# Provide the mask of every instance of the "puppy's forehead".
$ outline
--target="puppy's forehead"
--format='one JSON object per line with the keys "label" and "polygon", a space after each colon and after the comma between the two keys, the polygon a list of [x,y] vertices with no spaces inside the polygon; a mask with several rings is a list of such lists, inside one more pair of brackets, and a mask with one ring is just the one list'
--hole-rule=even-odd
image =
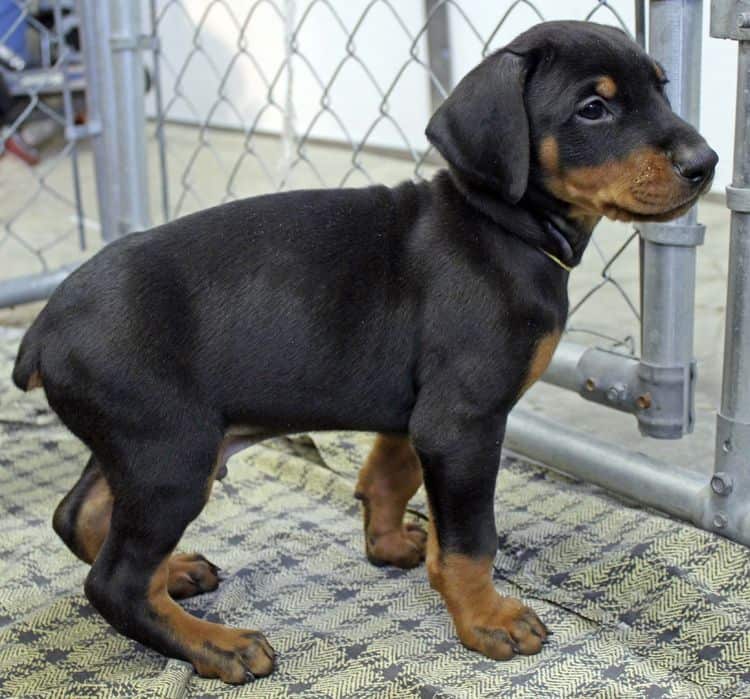
{"label": "puppy's forehead", "polygon": [[593,85],[597,93],[609,100],[617,95],[640,94],[642,91],[663,81],[664,76],[655,62],[637,47],[614,51],[602,46],[586,55],[582,55],[576,50],[562,50],[554,57],[554,64],[551,68],[555,79],[568,86],[579,85]]}
{"label": "puppy's forehead", "polygon": [[664,80],[663,72],[653,59],[620,28],[588,22],[563,21],[543,23],[535,26],[519,38],[519,46],[526,51],[539,50],[549,55],[555,73],[562,72],[569,82],[607,76],[617,83],[628,82],[632,85],[634,77],[651,82]]}

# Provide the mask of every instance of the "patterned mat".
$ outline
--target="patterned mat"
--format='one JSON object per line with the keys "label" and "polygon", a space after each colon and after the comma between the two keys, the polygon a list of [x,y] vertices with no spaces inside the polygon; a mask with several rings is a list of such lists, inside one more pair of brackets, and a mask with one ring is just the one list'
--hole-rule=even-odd
{"label": "patterned mat", "polygon": [[[165,658],[115,633],[90,607],[81,591],[87,568],[71,555],[50,529],[52,509],[81,472],[86,453],[51,415],[40,391],[24,396],[8,380],[16,341],[0,342],[0,697],[8,697],[386,697],[639,698],[750,697],[750,550],[688,526],[623,504],[596,490],[512,458],[505,458],[496,496],[500,550],[496,563],[496,583],[501,592],[516,595],[532,606],[555,634],[541,654],[499,664],[468,651],[458,644],[446,611],[427,583],[424,567],[409,572],[371,566],[364,557],[360,512],[351,495],[356,474],[372,440],[368,435],[335,433],[268,442],[231,459],[228,475],[199,519],[188,530],[183,549],[201,551],[223,568],[227,577],[218,590],[185,603],[193,613],[217,621],[263,630],[280,655],[275,674],[239,688],[196,677],[187,663]],[[415,516],[424,511],[422,494],[415,499]]]}

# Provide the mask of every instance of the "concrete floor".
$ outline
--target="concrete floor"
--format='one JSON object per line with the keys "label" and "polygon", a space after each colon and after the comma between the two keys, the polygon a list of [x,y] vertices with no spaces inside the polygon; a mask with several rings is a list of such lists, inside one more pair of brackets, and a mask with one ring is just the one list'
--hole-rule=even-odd
{"label": "concrete floor", "polygon": [[[372,181],[393,184],[413,175],[413,163],[383,154],[363,153],[358,166],[353,168],[351,151],[322,145],[308,145],[303,159],[289,169],[278,165],[283,162],[284,146],[278,139],[256,136],[247,148],[242,133],[215,130],[206,134],[211,147],[202,147],[196,128],[172,125],[168,130],[169,187],[172,212],[182,214],[237,196],[247,196],[269,191],[285,176],[288,188],[368,184],[367,173]],[[696,425],[694,434],[679,441],[663,442],[639,437],[634,418],[601,408],[556,387],[538,383],[524,399],[526,406],[588,432],[650,455],[693,468],[710,469],[713,457],[714,416],[720,392],[727,268],[729,214],[718,196],[702,202],[699,219],[708,226],[706,242],[698,251],[695,346],[700,376],[696,393]],[[82,257],[77,241],[71,172],[67,159],[54,166],[52,157],[33,170],[8,154],[0,159],[0,280],[41,271],[40,259],[14,238],[3,235],[7,222],[33,250],[49,246],[43,256],[50,269]],[[638,323],[629,307],[613,284],[605,284],[570,320],[570,340],[612,348],[613,342],[579,330],[591,331],[620,340],[638,337]],[[570,293],[573,304],[602,279],[603,264],[628,238],[632,230],[626,225],[602,222],[595,235],[597,246],[590,246],[580,268],[571,276]],[[84,143],[80,152],[81,187],[90,253],[98,247],[94,170],[90,151]],[[612,267],[611,274],[635,303],[638,297],[637,243],[628,246]],[[155,224],[162,220],[160,183],[156,143],[150,140],[149,171],[152,211]],[[0,325],[22,326],[28,324],[42,304],[29,304],[12,309],[0,309]],[[49,157],[64,145],[53,141],[46,149]],[[427,177],[434,168],[425,167],[421,173]]]}

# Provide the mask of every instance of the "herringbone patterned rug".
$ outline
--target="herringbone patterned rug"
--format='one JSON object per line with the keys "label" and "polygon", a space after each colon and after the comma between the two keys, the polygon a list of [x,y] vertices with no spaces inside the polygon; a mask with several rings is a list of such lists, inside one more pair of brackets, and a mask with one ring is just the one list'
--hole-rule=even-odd
{"label": "herringbone patterned rug", "polygon": [[364,557],[360,514],[352,493],[356,472],[371,443],[369,435],[333,434],[269,442],[236,456],[203,514],[189,529],[183,549],[201,551],[223,568],[227,577],[218,591],[187,602],[193,613],[218,621],[263,630],[280,655],[277,672],[240,689],[196,677],[187,663],[167,659],[115,633],[92,609],[81,592],[86,567],[71,555],[50,529],[52,509],[77,478],[86,453],[49,412],[41,392],[23,396],[9,381],[16,341],[0,341],[0,697],[18,697],[383,697],[642,698],[750,697],[750,550],[683,524],[627,506],[598,491],[514,459],[506,459],[498,482],[497,509],[500,549],[496,564],[496,583],[501,592],[521,596],[556,633],[540,655],[496,663],[464,649],[456,639],[445,609],[427,583],[424,568],[407,572],[371,566]]}

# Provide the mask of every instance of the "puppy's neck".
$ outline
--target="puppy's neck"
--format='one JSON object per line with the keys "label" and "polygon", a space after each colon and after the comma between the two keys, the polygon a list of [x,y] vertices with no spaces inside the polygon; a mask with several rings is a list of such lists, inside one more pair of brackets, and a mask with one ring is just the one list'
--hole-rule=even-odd
{"label": "puppy's neck", "polygon": [[550,232],[553,236],[558,235],[562,237],[570,250],[570,259],[567,263],[573,266],[578,264],[587,246],[594,229],[602,217],[597,216],[582,216],[577,214],[568,203],[561,201],[539,186],[529,182],[529,186],[519,205],[543,217],[551,226]]}
{"label": "puppy's neck", "polygon": [[497,194],[467,181],[449,167],[450,180],[469,203],[503,229],[533,246],[538,247],[562,261],[565,266],[574,267],[579,263],[598,218],[581,218],[572,216],[568,205],[532,184],[518,204],[509,203]]}

